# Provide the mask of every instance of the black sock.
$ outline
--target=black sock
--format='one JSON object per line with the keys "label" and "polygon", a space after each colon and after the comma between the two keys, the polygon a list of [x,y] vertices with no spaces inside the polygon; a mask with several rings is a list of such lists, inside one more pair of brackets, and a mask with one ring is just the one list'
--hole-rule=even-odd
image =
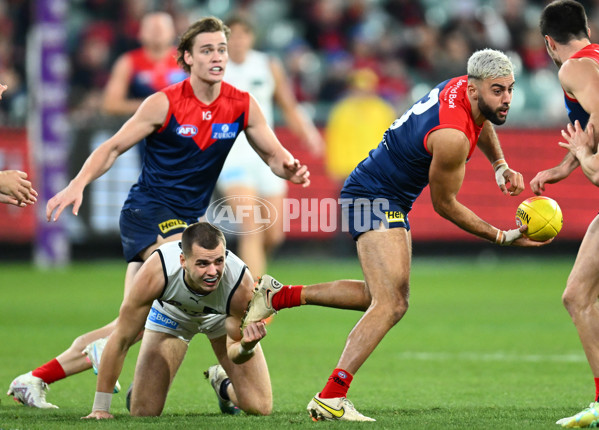
{"label": "black sock", "polygon": [[220,386],[219,391],[220,397],[226,401],[227,401],[231,400],[227,392],[227,389],[231,382],[229,378],[225,378],[227,379],[224,379]]}

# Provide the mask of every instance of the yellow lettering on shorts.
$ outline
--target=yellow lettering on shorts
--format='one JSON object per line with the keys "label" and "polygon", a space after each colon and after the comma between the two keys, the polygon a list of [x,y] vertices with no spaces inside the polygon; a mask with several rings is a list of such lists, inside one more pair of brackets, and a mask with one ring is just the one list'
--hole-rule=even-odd
{"label": "yellow lettering on shorts", "polygon": [[164,234],[170,231],[170,230],[177,229],[188,226],[187,223],[181,220],[176,219],[172,219],[163,222],[158,225],[161,232]]}
{"label": "yellow lettering on shorts", "polygon": [[405,216],[402,212],[398,211],[385,211],[385,215],[388,222],[405,222]]}

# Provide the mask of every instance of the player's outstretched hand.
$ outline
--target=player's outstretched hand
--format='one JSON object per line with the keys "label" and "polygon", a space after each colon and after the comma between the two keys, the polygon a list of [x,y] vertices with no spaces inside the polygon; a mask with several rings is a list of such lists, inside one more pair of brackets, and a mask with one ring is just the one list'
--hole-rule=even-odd
{"label": "player's outstretched hand", "polygon": [[567,126],[567,131],[561,129],[561,134],[567,142],[558,142],[558,145],[566,149],[574,156],[578,159],[586,155],[593,153],[595,145],[594,138],[594,129],[592,123],[587,124],[586,131],[582,129],[582,127],[577,119],[573,127],[570,123]]}
{"label": "player's outstretched hand", "polygon": [[[78,186],[71,182],[68,186],[58,193],[48,201],[46,208],[46,215],[47,221],[57,221],[59,218],[63,210],[68,206],[72,204],[73,205],[73,209],[72,213],[76,216],[78,215],[78,211],[81,205],[83,197],[83,188]],[[52,215],[55,210],[56,210],[53,217]]]}
{"label": "player's outstretched hand", "polygon": [[93,411],[87,416],[81,418],[84,419],[94,419],[98,420],[103,419],[113,419],[114,417],[113,415],[106,411]]}
{"label": "player's outstretched hand", "polygon": [[0,101],[2,98],[2,93],[8,89],[7,85],[1,84],[0,85]]}
{"label": "player's outstretched hand", "polygon": [[287,160],[283,163],[284,170],[285,168],[286,178],[293,183],[298,184],[302,184],[303,187],[306,187],[310,185],[310,180],[309,178],[310,174],[307,166],[300,164],[299,160],[295,159]]}
{"label": "player's outstretched hand", "polygon": [[4,171],[0,171],[0,202],[22,207],[34,204],[37,200],[38,192],[32,188],[31,182],[27,180],[27,174],[24,172],[16,170],[6,170]]}
{"label": "player's outstretched hand", "polygon": [[545,190],[545,184],[553,184],[558,182],[567,177],[567,173],[559,166],[556,167],[542,171],[538,172],[535,177],[531,180],[530,185],[531,189],[535,195],[541,195]]}

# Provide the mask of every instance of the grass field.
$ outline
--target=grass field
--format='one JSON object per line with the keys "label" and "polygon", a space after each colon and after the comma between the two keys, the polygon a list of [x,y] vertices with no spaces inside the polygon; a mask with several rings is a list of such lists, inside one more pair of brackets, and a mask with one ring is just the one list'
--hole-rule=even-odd
{"label": "grass field", "polygon": [[[542,259],[416,259],[413,265],[411,307],[403,321],[393,329],[355,377],[349,396],[360,411],[377,419],[377,423],[351,423],[352,427],[419,429],[424,428],[500,428],[511,429],[556,428],[554,420],[575,413],[593,399],[592,377],[577,337],[576,331],[561,303],[561,294],[574,257]],[[271,374],[274,397],[274,412],[270,417],[223,416],[219,413],[214,393],[201,372],[215,362],[205,337],[196,336],[172,388],[162,418],[130,418],[124,406],[124,394],[115,395],[112,408],[117,420],[106,422],[80,421],[91,409],[96,377],[89,371],[51,385],[47,400],[60,406],[59,410],[40,410],[23,407],[5,395],[0,406],[0,429],[127,428],[229,428],[259,429],[348,427],[345,423],[312,423],[304,408],[312,395],[321,389],[336,363],[347,334],[361,314],[357,312],[307,307],[282,310],[275,318],[263,343]],[[12,379],[59,354],[76,336],[115,317],[121,299],[124,264],[117,262],[77,263],[64,270],[39,271],[26,264],[0,265],[1,294],[0,387],[5,391]],[[277,260],[268,271],[284,283],[308,283],[339,278],[362,278],[356,260],[308,261]],[[131,380],[138,348],[131,350],[120,380],[125,389]]]}

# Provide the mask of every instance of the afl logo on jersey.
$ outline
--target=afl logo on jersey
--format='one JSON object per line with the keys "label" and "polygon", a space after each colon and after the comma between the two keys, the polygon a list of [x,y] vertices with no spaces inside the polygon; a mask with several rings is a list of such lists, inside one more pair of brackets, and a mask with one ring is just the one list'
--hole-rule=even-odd
{"label": "afl logo on jersey", "polygon": [[183,137],[192,137],[196,135],[198,131],[198,128],[193,125],[185,124],[178,127],[177,126],[176,133],[179,135]]}

